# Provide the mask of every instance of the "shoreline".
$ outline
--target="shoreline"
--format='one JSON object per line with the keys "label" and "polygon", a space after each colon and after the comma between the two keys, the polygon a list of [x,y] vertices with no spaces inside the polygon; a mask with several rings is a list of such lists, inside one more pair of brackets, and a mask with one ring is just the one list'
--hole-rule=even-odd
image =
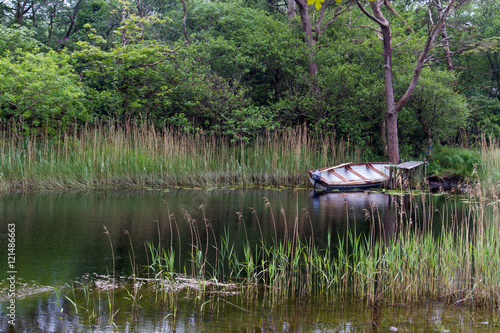
{"label": "shoreline", "polygon": [[[27,192],[57,192],[80,191],[94,191],[127,190],[140,191],[144,190],[155,191],[194,190],[237,190],[258,189],[281,190],[313,190],[312,186],[303,184],[293,185],[262,184],[250,185],[237,185],[231,184],[202,186],[197,184],[179,185],[166,185],[167,181],[164,183],[151,183],[135,184],[125,181],[122,182],[118,181],[111,185],[109,181],[97,182],[96,180],[94,184],[77,183],[73,183],[69,181],[55,182],[54,183],[41,181],[40,183],[35,182],[31,183],[18,181],[0,183],[0,193]],[[463,194],[470,193],[472,189],[471,181],[458,176],[441,176],[432,175],[426,177],[427,189],[422,190],[430,194],[445,193],[454,193]],[[389,187],[385,190],[392,190]]]}

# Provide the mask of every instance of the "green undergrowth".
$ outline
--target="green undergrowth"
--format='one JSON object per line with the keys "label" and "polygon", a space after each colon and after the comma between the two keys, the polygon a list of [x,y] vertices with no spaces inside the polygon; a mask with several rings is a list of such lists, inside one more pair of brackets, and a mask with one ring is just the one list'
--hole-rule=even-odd
{"label": "green undergrowth", "polygon": [[480,196],[485,195],[491,198],[496,198],[500,193],[500,146],[498,142],[495,138],[483,138],[480,147],[476,149],[470,148],[466,148],[439,146],[434,150],[431,160],[427,166],[427,176],[432,175],[445,178],[453,179],[460,184],[468,184],[469,187],[474,184],[479,185],[474,188],[475,193]]}
{"label": "green undergrowth", "polygon": [[489,140],[484,139],[482,144],[481,155],[483,163],[482,173],[480,179],[481,183],[481,187],[486,195],[496,197],[500,194],[500,145],[498,141],[492,138],[487,139]]}
{"label": "green undergrowth", "polygon": [[481,151],[476,149],[470,149],[457,147],[437,146],[433,151],[431,160],[427,169],[428,174],[432,174],[438,176],[458,176],[462,178],[477,178],[478,173],[482,171],[483,165]]}

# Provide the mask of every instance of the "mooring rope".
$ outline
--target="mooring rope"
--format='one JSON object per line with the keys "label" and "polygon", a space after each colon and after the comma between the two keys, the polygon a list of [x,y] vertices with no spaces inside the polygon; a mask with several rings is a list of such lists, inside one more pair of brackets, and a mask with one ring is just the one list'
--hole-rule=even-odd
{"label": "mooring rope", "polygon": [[428,150],[423,159],[422,158],[422,162],[423,160],[424,162],[427,156],[432,150],[433,147],[431,146],[433,145],[429,146]]}

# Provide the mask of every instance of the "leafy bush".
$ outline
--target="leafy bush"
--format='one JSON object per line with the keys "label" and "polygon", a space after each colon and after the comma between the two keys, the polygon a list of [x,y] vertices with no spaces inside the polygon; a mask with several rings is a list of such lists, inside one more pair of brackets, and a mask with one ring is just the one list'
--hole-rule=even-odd
{"label": "leafy bush", "polygon": [[141,119],[151,120],[160,126],[171,125],[185,129],[208,129],[217,124],[222,115],[230,110],[248,107],[247,99],[243,97],[244,92],[237,82],[231,82],[210,72],[207,67],[196,62],[190,54],[195,52],[191,49],[183,49],[178,56],[167,46],[152,42],[140,42],[106,51],[86,43],[80,43],[81,50],[73,53],[74,64],[87,88],[87,95],[91,114],[98,118],[118,119],[125,123]]}
{"label": "leafy bush", "polygon": [[11,125],[25,135],[33,133],[51,135],[60,130],[64,130],[73,122],[86,120],[86,110],[82,101],[84,95],[76,75],[68,62],[69,56],[51,51],[45,54],[40,53],[34,54],[17,49],[17,56],[6,51],[6,56],[0,58],[0,75],[3,79],[0,83],[0,120]]}
{"label": "leafy bush", "polygon": [[250,108],[236,109],[223,116],[224,118],[221,125],[224,134],[230,136],[233,141],[248,141],[263,133],[269,132],[277,128],[277,124],[274,119],[274,115],[268,108],[262,107],[248,107]]}
{"label": "leafy bush", "polygon": [[15,25],[11,28],[4,27],[0,25],[0,56],[6,56],[7,54],[11,55],[17,53],[22,55],[22,52],[27,52],[36,53],[37,50],[49,50],[42,43],[34,39],[34,32],[25,27]]}
{"label": "leafy bush", "polygon": [[482,164],[480,152],[475,150],[455,147],[441,146],[437,146],[432,155],[432,159],[428,167],[428,173],[429,173],[441,176],[448,175],[457,175],[469,177],[471,176],[481,169]]}

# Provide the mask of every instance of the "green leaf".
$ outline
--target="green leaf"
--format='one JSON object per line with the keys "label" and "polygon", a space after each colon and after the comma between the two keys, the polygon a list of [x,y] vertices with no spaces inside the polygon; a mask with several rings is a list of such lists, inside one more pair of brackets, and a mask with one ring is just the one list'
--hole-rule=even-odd
{"label": "green leaf", "polygon": [[[324,1],[325,0],[308,0],[308,5],[316,4],[315,5],[316,9],[319,10],[321,8]],[[338,2],[341,2],[339,1],[335,0]]]}

